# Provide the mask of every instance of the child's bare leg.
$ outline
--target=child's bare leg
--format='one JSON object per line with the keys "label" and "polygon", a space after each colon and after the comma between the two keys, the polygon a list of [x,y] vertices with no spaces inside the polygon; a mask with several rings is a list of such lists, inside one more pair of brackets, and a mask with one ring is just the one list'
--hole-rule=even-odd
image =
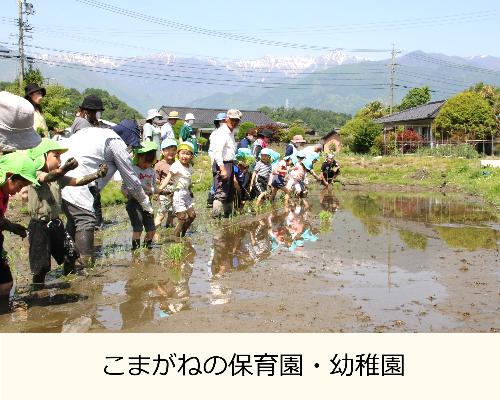
{"label": "child's bare leg", "polygon": [[278,190],[277,188],[273,187],[272,191],[271,192],[270,197],[269,199],[271,203],[273,203]]}
{"label": "child's bare leg", "polygon": [[155,225],[156,228],[158,229],[163,221],[165,217],[165,213],[163,212],[158,212],[156,216],[154,221]]}
{"label": "child's bare leg", "polygon": [[187,210],[187,218],[184,223],[183,225],[182,232],[182,236],[184,236],[194,220],[195,220],[196,216],[196,214],[194,208],[193,209],[192,207]]}
{"label": "child's bare leg", "polygon": [[167,225],[172,226],[174,221],[175,216],[173,212],[169,211],[167,217]]}
{"label": "child's bare leg", "polygon": [[258,205],[260,205],[265,198],[266,194],[266,192],[262,192],[258,197],[256,203]]}
{"label": "child's bare leg", "polygon": [[183,233],[183,228],[184,224],[188,218],[187,212],[180,212],[176,213],[176,214],[178,222],[174,230],[174,236],[178,237],[182,237],[183,236],[182,231]]}
{"label": "child's bare leg", "polygon": [[146,232],[146,238],[145,236],[146,241],[150,241],[153,240],[154,237],[156,233],[156,230],[152,230],[154,231]]}

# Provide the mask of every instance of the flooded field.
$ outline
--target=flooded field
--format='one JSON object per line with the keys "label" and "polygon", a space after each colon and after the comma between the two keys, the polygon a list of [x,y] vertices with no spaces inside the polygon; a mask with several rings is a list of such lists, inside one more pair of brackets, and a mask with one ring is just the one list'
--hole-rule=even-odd
{"label": "flooded field", "polygon": [[10,252],[15,262],[17,286],[11,307],[0,315],[0,330],[12,332],[117,332],[491,332],[500,330],[500,298],[499,225],[495,210],[464,198],[431,194],[410,194],[343,191],[336,193],[322,191],[310,194],[309,207],[301,206],[275,209],[258,215],[246,215],[217,224],[207,218],[208,211],[200,209],[193,233],[182,246],[170,240],[167,230],[160,232],[161,246],[132,256],[130,252],[130,230],[124,210],[120,207],[107,210],[107,219],[114,220],[98,236],[98,264],[87,277],[64,278],[57,268],[50,273],[46,290],[29,293],[29,272],[26,247],[12,248]]}

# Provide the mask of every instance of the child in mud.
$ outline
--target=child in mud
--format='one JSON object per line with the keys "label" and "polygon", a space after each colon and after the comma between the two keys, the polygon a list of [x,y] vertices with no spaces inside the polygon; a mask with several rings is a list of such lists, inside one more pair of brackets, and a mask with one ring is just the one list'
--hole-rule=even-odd
{"label": "child in mud", "polygon": [[293,193],[298,197],[302,197],[304,192],[305,188],[304,180],[306,171],[303,165],[303,161],[307,158],[303,152],[299,151],[296,154],[295,166],[289,168],[289,178],[286,187],[289,190],[290,194]]}
{"label": "child in mud", "polygon": [[286,176],[290,167],[292,163],[291,156],[287,156],[283,159],[276,163],[273,169],[273,173],[271,185],[272,189],[270,197],[270,201],[273,202],[278,191],[278,190],[282,190],[285,194],[285,207],[288,207],[288,205],[290,194],[290,190],[286,186],[285,182]]}
{"label": "child in mud", "polygon": [[[155,166],[154,168],[156,175],[156,181],[158,185],[166,178],[171,166],[175,162],[175,158],[177,151],[177,142],[173,139],[164,139],[161,144],[161,150],[163,157]],[[156,229],[158,229],[166,216],[167,218],[166,225],[167,229],[173,227],[173,223],[174,215],[172,205],[174,188],[170,183],[162,192],[159,196],[159,208],[155,220]]]}
{"label": "child in mud", "polygon": [[23,188],[29,185],[39,185],[36,176],[36,167],[32,160],[20,151],[0,156],[0,307],[8,306],[9,297],[10,291],[13,285],[13,280],[6,253],[3,248],[4,240],[3,231],[7,231],[15,234],[24,239],[27,235],[26,228],[20,224],[11,222],[5,216],[10,196],[20,192]]}
{"label": "child in mud", "polygon": [[78,162],[73,158],[68,159],[62,167],[60,155],[64,153],[69,149],[63,147],[56,141],[44,138],[38,146],[28,151],[28,155],[33,161],[37,170],[36,176],[40,185],[28,187],[28,209],[31,220],[28,227],[29,235],[29,258],[30,268],[33,275],[32,288],[36,290],[42,288],[45,282],[45,277],[51,268],[51,255],[58,264],[63,264],[63,270],[65,275],[75,271],[75,261],[78,257],[72,240],[60,218],[62,202],[61,190],[66,186],[83,186],[107,175],[108,169],[107,164],[101,164],[96,172],[79,178],[64,176],[67,172],[78,167]]}
{"label": "child in mud", "polygon": [[[153,241],[156,231],[155,223],[153,214],[144,211],[139,203],[131,196],[130,196],[122,185],[122,190],[128,199],[126,207],[133,229],[132,240],[132,251],[137,250],[141,245],[141,241],[142,231],[145,230],[146,234],[143,246],[149,249],[153,249]],[[158,149],[158,145],[154,142],[150,141],[141,142],[141,147],[134,150],[133,165],[133,169],[140,181],[144,192],[150,197],[157,192],[156,187],[156,174],[152,167],[156,160],[156,153]]]}
{"label": "child in mud", "polygon": [[256,204],[259,205],[264,199],[267,193],[267,187],[270,186],[270,182],[272,169],[271,162],[271,156],[269,150],[265,147],[260,153],[260,160],[256,164],[252,176],[250,186],[250,190],[254,195],[257,199]]}
{"label": "child in mud", "polygon": [[325,161],[322,165],[321,170],[321,177],[322,183],[326,188],[331,183],[337,179],[340,170],[340,166],[334,158],[334,154],[328,154]]}
{"label": "child in mud", "polygon": [[250,191],[249,189],[251,176],[249,172],[249,166],[253,164],[254,160],[249,149],[242,148],[237,151],[236,157],[236,163],[233,168],[234,172],[235,182],[236,197],[235,198],[236,208],[242,208],[245,202],[250,199]]}
{"label": "child in mud", "polygon": [[193,169],[191,164],[194,154],[194,146],[189,142],[182,142],[177,147],[177,155],[178,159],[172,164],[166,177],[159,187],[159,191],[163,190],[170,184],[174,187],[173,202],[173,209],[178,220],[174,233],[175,237],[181,237],[185,236],[188,229],[196,217],[193,200],[194,196],[191,190]]}

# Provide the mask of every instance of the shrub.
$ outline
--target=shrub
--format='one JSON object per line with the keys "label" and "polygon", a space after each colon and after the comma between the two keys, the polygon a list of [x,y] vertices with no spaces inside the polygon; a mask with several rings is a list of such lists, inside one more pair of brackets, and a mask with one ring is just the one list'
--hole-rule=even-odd
{"label": "shrub", "polygon": [[398,149],[403,153],[415,152],[419,148],[423,145],[423,138],[418,133],[410,129],[408,129],[403,132],[397,133],[397,137]]}
{"label": "shrub", "polygon": [[436,147],[432,148],[428,147],[419,149],[416,154],[424,156],[451,157],[463,157],[467,159],[475,159],[479,157],[479,153],[475,150],[473,146],[466,144],[462,144],[454,145],[448,144],[446,145],[440,145]]}
{"label": "shrub", "polygon": [[273,124],[264,124],[266,125],[261,125],[257,127],[257,133],[259,133],[265,130],[270,130],[274,133],[273,134],[270,138],[269,137],[270,141],[278,141],[279,139],[279,133],[280,129],[277,125]]}
{"label": "shrub", "polygon": [[248,122],[244,122],[240,125],[238,130],[236,139],[239,140],[243,139],[247,134],[248,131],[256,128],[257,126],[253,122],[247,121]]}
{"label": "shrub", "polygon": [[202,149],[206,149],[206,146],[208,142],[208,139],[204,137],[199,137],[197,140],[197,141],[199,144],[201,148]]}

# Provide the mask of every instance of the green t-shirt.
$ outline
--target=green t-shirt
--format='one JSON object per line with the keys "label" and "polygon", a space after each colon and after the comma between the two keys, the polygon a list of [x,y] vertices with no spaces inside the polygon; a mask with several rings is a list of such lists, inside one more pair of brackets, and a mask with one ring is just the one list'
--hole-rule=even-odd
{"label": "green t-shirt", "polygon": [[32,219],[54,219],[59,217],[62,211],[61,209],[62,199],[61,190],[70,183],[72,177],[64,176],[53,182],[49,183],[43,183],[38,187],[29,186],[28,191],[28,208],[29,214]]}

